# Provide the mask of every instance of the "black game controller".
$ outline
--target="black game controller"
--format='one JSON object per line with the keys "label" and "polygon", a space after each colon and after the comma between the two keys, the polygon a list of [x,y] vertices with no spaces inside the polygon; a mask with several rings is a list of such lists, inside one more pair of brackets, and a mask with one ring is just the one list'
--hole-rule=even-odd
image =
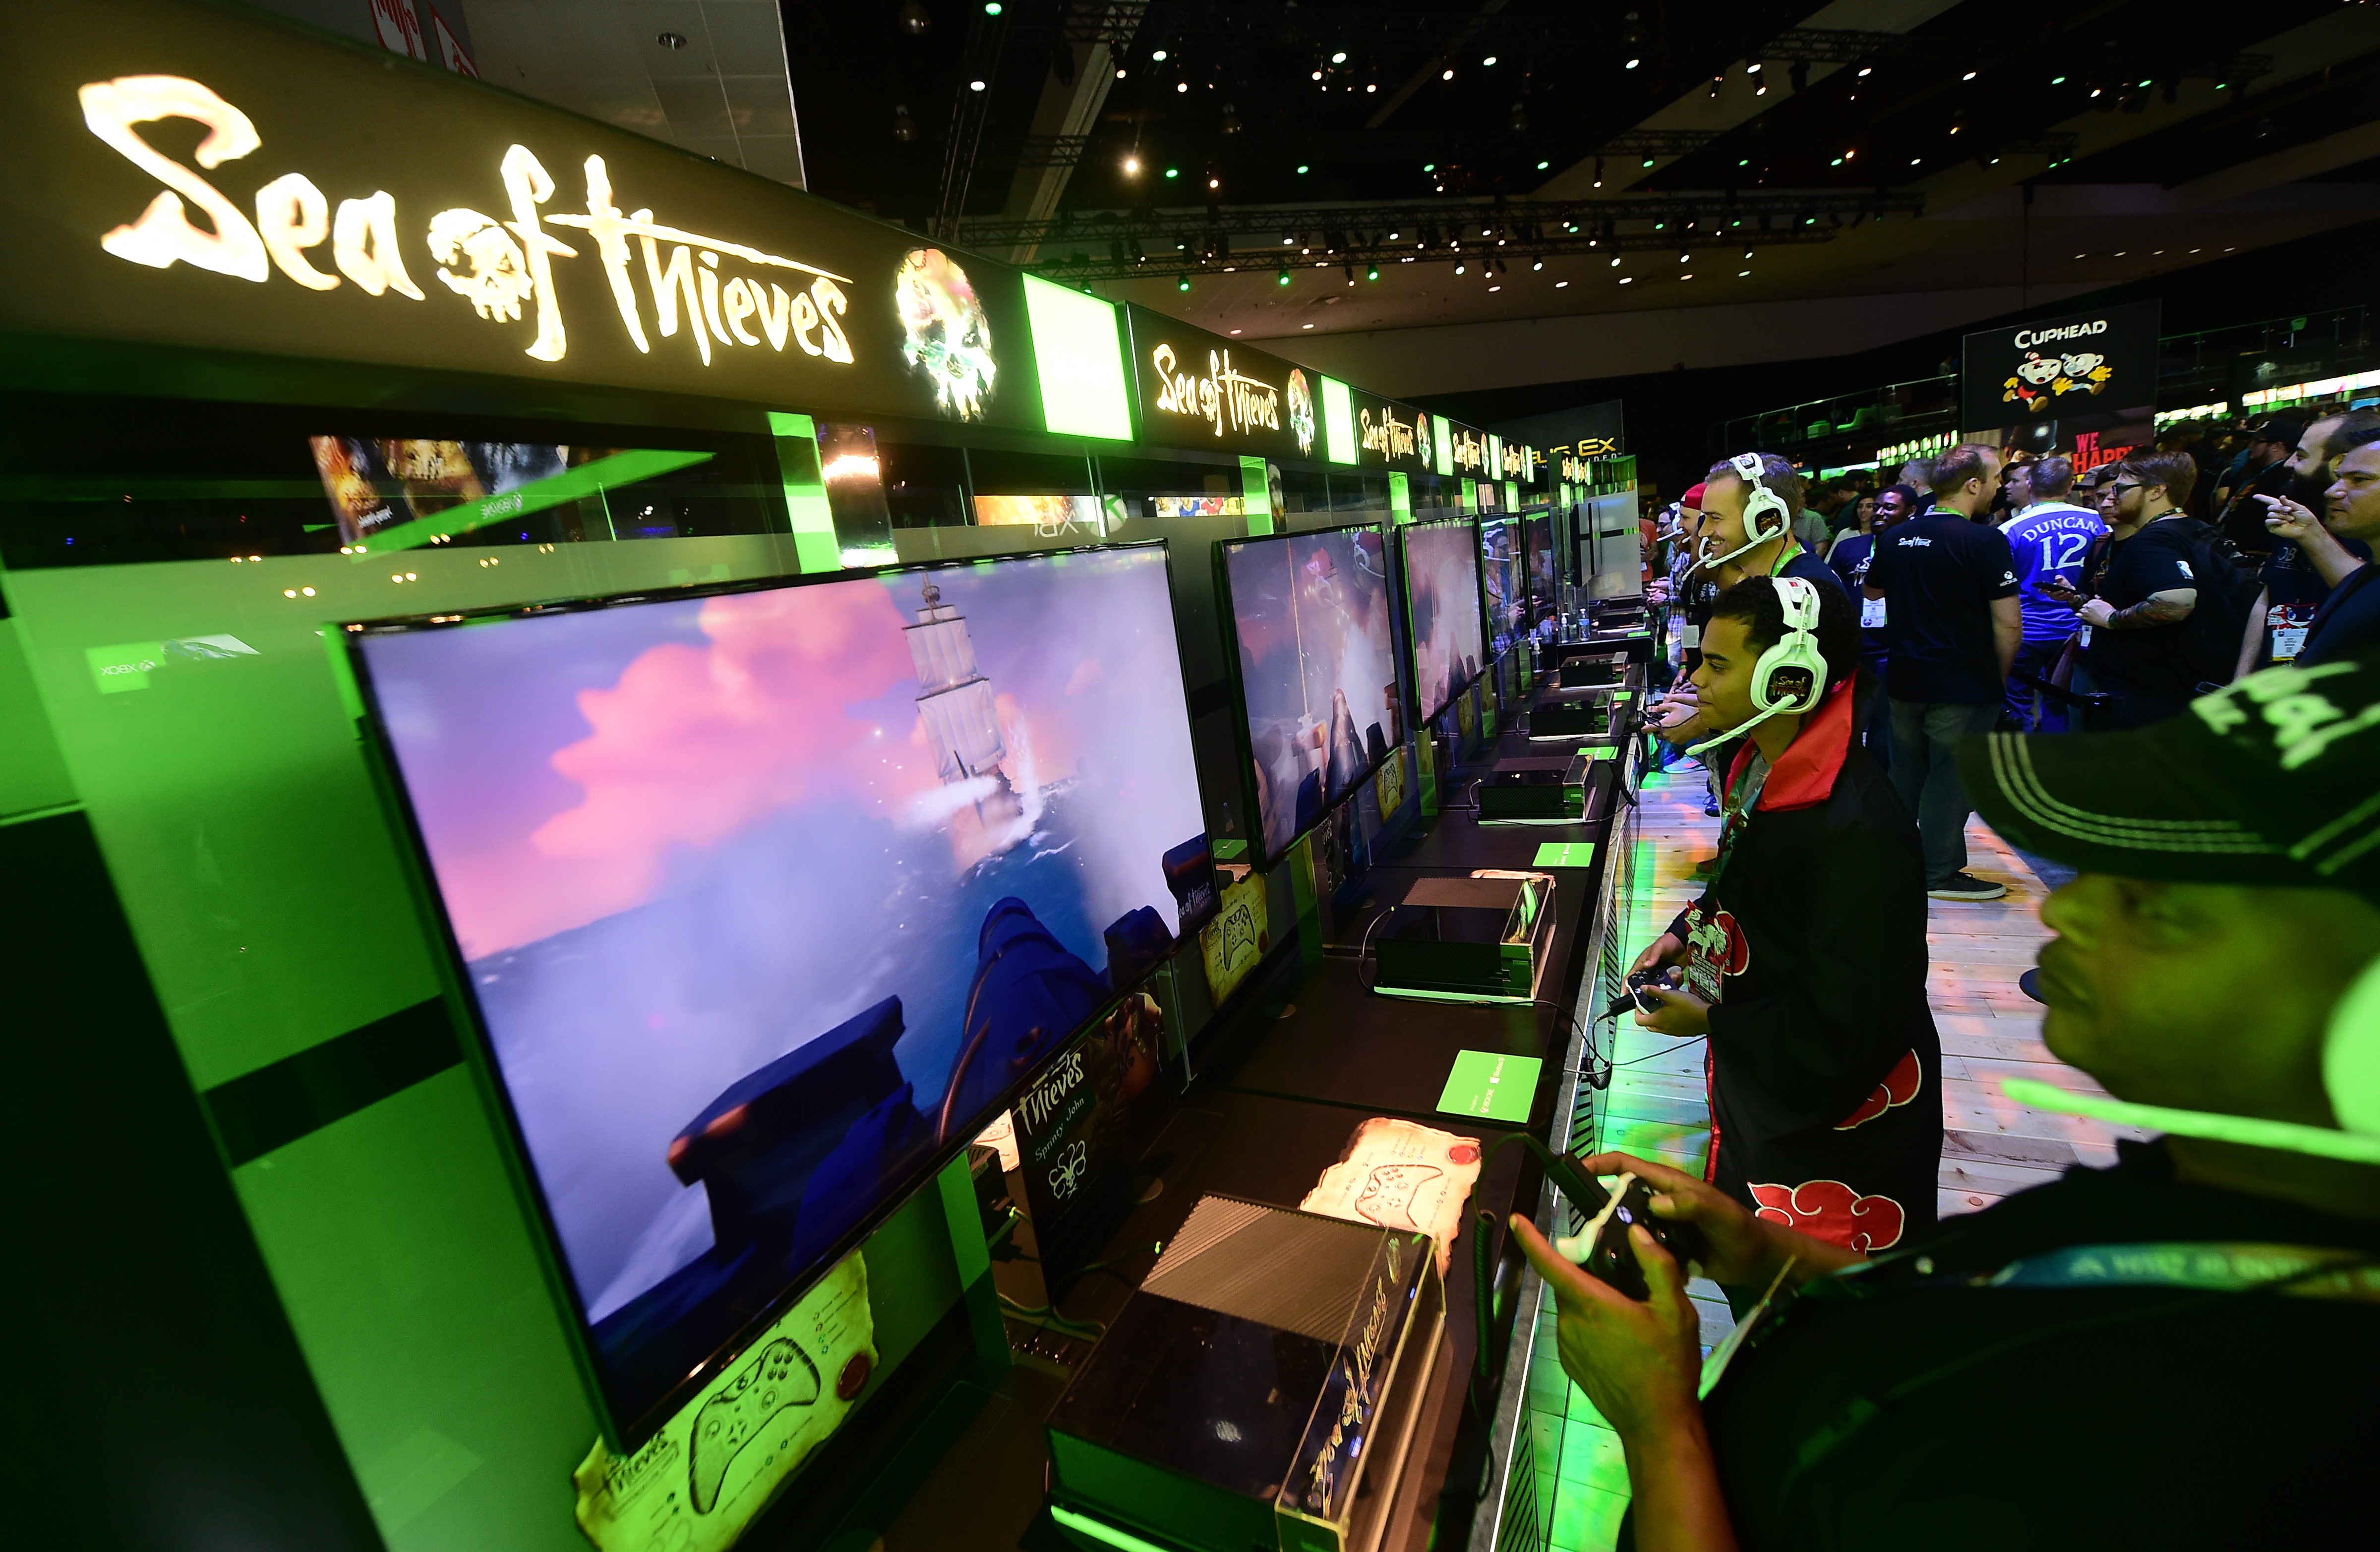
{"label": "black game controller", "polygon": [[1679,989],[1669,978],[1666,967],[1630,971],[1625,979],[1629,993],[1615,1001],[1605,1011],[1604,1017],[1615,1019],[1633,1008],[1648,1013],[1658,1012],[1662,1005],[1658,999],[1650,995],[1645,988],[1651,986],[1671,990]]}
{"label": "black game controller", "polygon": [[1629,1172],[1621,1175],[1600,1213],[1588,1226],[1595,1238],[1583,1267],[1634,1301],[1645,1301],[1650,1291],[1628,1233],[1629,1228],[1641,1224],[1682,1267],[1702,1255],[1702,1236],[1690,1225],[1658,1219],[1650,1211],[1651,1183]]}

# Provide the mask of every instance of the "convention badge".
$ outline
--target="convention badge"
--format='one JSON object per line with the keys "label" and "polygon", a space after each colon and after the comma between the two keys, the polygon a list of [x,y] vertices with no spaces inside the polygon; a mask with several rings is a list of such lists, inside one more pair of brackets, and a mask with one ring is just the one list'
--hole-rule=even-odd
{"label": "convention badge", "polygon": [[1861,603],[1861,627],[1869,629],[1883,628],[1887,624],[1887,610],[1888,600],[1884,599],[1871,599],[1863,597]]}

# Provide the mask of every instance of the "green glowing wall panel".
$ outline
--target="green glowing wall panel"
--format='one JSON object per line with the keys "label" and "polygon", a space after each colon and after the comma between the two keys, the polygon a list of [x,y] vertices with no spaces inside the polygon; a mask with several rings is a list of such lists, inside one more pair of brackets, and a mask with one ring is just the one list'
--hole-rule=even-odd
{"label": "green glowing wall panel", "polygon": [[74,791],[65,762],[38,698],[16,621],[0,616],[0,823],[60,808],[74,802]]}
{"label": "green glowing wall panel", "polygon": [[1126,441],[1133,433],[1116,307],[1094,297],[1028,275],[1025,277],[1025,292],[1048,430],[1051,432]]}
{"label": "green glowing wall panel", "polygon": [[1332,463],[1354,466],[1359,460],[1359,447],[1349,384],[1324,375],[1320,380],[1328,457]]}

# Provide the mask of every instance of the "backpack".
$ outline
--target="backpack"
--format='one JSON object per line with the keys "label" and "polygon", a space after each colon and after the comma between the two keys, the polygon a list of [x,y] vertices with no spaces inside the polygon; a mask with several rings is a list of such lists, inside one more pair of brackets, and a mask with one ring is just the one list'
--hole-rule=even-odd
{"label": "backpack", "polygon": [[2261,588],[2257,566],[2222,530],[2196,518],[2184,518],[2181,525],[2192,549],[2192,565],[2200,582],[2198,605],[2193,611],[2193,620],[2198,625],[2202,672],[2207,680],[2219,685],[2231,682],[2246,627]]}

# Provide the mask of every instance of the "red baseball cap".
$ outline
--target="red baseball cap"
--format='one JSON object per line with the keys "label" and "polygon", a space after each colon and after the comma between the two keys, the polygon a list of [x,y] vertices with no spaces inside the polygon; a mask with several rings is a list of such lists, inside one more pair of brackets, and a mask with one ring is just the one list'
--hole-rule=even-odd
{"label": "red baseball cap", "polygon": [[1698,482],[1685,492],[1681,503],[1682,507],[1700,511],[1702,499],[1706,490],[1706,482]]}

